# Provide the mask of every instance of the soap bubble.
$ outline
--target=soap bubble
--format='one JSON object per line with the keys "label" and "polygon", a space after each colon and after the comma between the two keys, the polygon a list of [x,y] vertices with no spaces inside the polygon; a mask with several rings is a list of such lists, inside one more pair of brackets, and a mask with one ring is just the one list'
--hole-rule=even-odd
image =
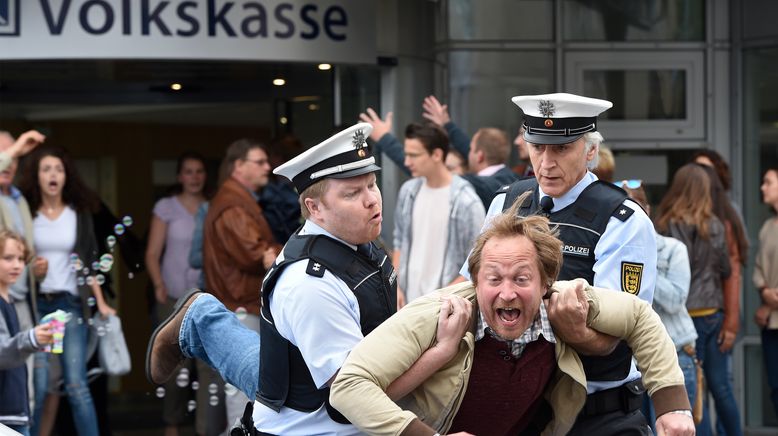
{"label": "soap bubble", "polygon": [[88,306],[90,307],[94,307],[96,303],[96,299],[93,297],[89,297],[87,300]]}
{"label": "soap bubble", "polygon": [[209,399],[209,404],[212,406],[217,406],[219,403],[219,398],[215,395],[211,395]]}
{"label": "soap bubble", "polygon": [[124,225],[120,224],[116,224],[114,227],[114,233],[119,236],[125,233],[125,229]]}
{"label": "soap bubble", "polygon": [[112,235],[109,235],[106,239],[107,246],[110,248],[113,248],[116,243],[116,237]]}
{"label": "soap bubble", "polygon": [[196,401],[194,400],[190,400],[187,404],[188,413],[189,412],[191,412],[195,410],[196,406]]}
{"label": "soap bubble", "polygon": [[156,389],[156,394],[157,398],[163,398],[165,395],[165,391],[164,387],[161,386]]}
{"label": "soap bubble", "polygon": [[84,267],[82,271],[82,274],[85,275],[89,275],[90,270],[88,269],[90,268]]}
{"label": "soap bubble", "polygon": [[176,378],[176,385],[181,388],[182,388],[186,387],[189,382],[189,375],[188,370],[185,369],[187,368],[183,368],[179,373]]}
{"label": "soap bubble", "polygon": [[131,216],[127,215],[122,218],[122,222],[125,227],[129,227],[133,225],[133,220]]}
{"label": "soap bubble", "polygon": [[94,277],[90,276],[87,276],[86,279],[86,283],[88,286],[92,286],[94,283]]}
{"label": "soap bubble", "polygon": [[100,337],[104,336],[106,334],[106,330],[104,326],[101,325],[96,328],[96,330],[97,336]]}
{"label": "soap bubble", "polygon": [[234,386],[228,383],[225,383],[224,390],[226,396],[231,396],[235,395],[238,391],[238,389]]}
{"label": "soap bubble", "polygon": [[191,386],[191,387],[193,391],[197,391],[199,388],[199,382],[197,381],[192,381]]}
{"label": "soap bubble", "polygon": [[128,279],[132,279],[134,278],[134,274],[133,272],[129,272],[128,275]]}
{"label": "soap bubble", "polygon": [[216,394],[218,391],[218,387],[216,383],[213,383],[209,384],[208,390],[210,394]]}
{"label": "soap bubble", "polygon": [[106,253],[101,256],[99,260],[98,267],[100,271],[105,273],[109,272],[112,268],[114,263],[114,259],[113,255]]}
{"label": "soap bubble", "polygon": [[91,267],[93,271],[97,271],[100,267],[100,263],[98,261],[94,261],[93,263],[92,261]]}
{"label": "soap bubble", "polygon": [[77,285],[80,286],[84,286],[85,282],[84,277],[80,276],[78,277],[77,278]]}
{"label": "soap bubble", "polygon": [[235,312],[236,316],[238,319],[239,320],[243,320],[246,318],[247,314],[247,309],[243,307],[238,307]]}
{"label": "soap bubble", "polygon": [[102,286],[105,282],[105,276],[101,274],[97,274],[95,279],[96,279],[97,284]]}

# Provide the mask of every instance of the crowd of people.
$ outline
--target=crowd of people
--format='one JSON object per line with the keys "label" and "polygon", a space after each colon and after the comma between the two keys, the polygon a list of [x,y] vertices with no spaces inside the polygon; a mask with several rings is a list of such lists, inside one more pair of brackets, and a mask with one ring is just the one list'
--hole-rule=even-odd
{"label": "crowd of people", "polygon": [[[677,171],[654,213],[641,180],[613,181],[615,160],[597,129],[597,117],[613,105],[607,101],[567,94],[513,97],[524,118],[513,142],[521,163],[510,168],[511,142],[505,130],[482,126],[470,138],[450,117],[447,106],[431,95],[422,102],[422,120],[406,125],[402,140],[395,136],[391,112],[382,118],[370,107],[360,115],[361,122],[306,150],[288,136],[268,146],[249,139],[236,140],[226,149],[215,194],[208,193],[205,158],[195,153],[181,154],[176,165],[177,188],[154,205],[143,262],[125,255],[137,269],[144,263],[153,289],[157,327],[150,339],[145,368],[149,381],[160,386],[166,435],[176,435],[193,411],[198,435],[224,434],[238,422],[244,434],[594,434],[739,435],[743,430],[733,393],[730,356],[740,328],[742,273],[748,261],[748,238],[740,211],[727,195],[731,182],[726,162],[715,151],[703,150]],[[87,381],[89,320],[116,315],[105,293],[111,286],[100,273],[105,241],[119,242],[123,254],[132,241],[104,233],[117,221],[80,178],[67,153],[32,130],[15,139],[0,132],[0,288],[0,422],[25,435],[50,435],[60,377],[78,435],[99,435],[98,411]],[[763,303],[757,312],[772,400],[778,413],[778,219],[771,217],[760,232],[753,280]],[[384,213],[374,153],[383,153],[410,177],[398,192],[391,251],[379,240]],[[67,316],[62,354],[42,351],[58,338],[41,316],[59,311]],[[764,203],[778,211],[778,168],[767,169],[762,184]],[[18,158],[27,155],[18,187],[14,186]],[[708,392],[715,403],[716,423],[709,417]]]}

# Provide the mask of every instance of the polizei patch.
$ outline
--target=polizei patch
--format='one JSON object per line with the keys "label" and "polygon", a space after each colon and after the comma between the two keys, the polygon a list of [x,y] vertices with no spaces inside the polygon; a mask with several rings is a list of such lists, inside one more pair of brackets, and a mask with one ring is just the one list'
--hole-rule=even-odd
{"label": "polizei patch", "polygon": [[641,263],[621,262],[621,283],[622,291],[635,295],[639,292],[642,278],[642,273],[645,266]]}
{"label": "polizei patch", "polygon": [[590,257],[590,247],[564,244],[563,247],[563,254],[571,255],[575,256],[584,257]]}

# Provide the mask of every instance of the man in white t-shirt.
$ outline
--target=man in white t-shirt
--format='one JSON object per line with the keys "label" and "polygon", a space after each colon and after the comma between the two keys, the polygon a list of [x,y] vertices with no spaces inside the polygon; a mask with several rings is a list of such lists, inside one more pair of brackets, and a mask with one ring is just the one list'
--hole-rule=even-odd
{"label": "man in white t-shirt", "polygon": [[406,127],[404,145],[405,163],[414,178],[404,183],[399,191],[395,216],[393,263],[399,272],[398,304],[409,301],[448,284],[457,277],[459,267],[466,258],[483,222],[485,210],[473,187],[465,180],[451,173],[444,164],[449,148],[449,141],[445,132],[433,124],[412,123]]}

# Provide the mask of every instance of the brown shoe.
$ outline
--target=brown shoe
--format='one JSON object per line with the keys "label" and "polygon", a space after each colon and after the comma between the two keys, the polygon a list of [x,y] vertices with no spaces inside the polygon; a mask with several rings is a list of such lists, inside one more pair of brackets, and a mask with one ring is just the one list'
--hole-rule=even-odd
{"label": "brown shoe", "polygon": [[146,353],[146,377],[152,384],[163,384],[169,379],[179,365],[185,358],[180,349],[179,338],[180,329],[185,315],[189,307],[203,292],[198,289],[193,289],[178,300],[171,315],[155,329],[151,336]]}

